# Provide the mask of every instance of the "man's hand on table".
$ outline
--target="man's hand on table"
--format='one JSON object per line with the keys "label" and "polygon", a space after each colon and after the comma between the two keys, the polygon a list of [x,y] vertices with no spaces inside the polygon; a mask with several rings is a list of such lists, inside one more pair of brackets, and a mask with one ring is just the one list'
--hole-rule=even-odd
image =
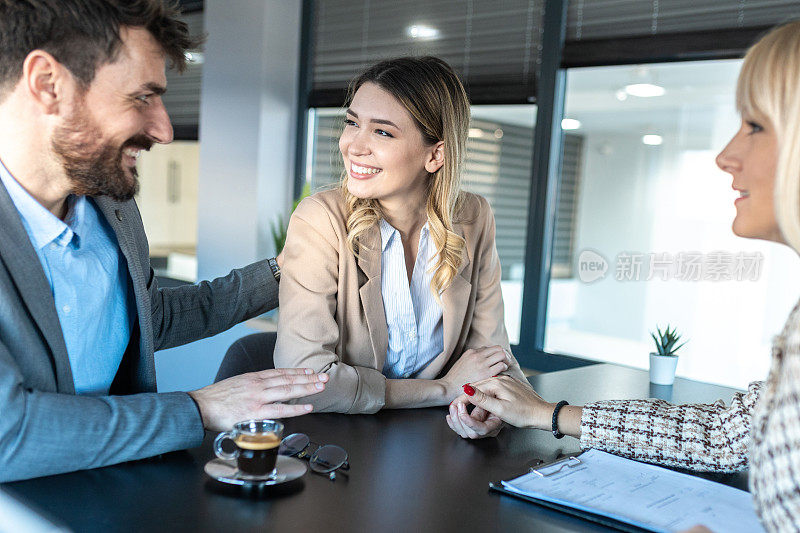
{"label": "man's hand on table", "polygon": [[309,413],[314,408],[309,404],[286,405],[280,402],[316,394],[322,391],[329,378],[328,374],[316,374],[310,369],[295,368],[268,370],[238,375],[200,389],[188,393],[198,405],[204,427],[212,431],[223,431],[229,429],[237,422],[249,419],[269,419],[293,417]]}

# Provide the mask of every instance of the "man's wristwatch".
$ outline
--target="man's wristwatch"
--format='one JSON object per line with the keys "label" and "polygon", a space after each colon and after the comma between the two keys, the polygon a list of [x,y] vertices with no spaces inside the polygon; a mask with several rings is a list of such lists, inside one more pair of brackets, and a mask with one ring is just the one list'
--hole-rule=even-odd
{"label": "man's wristwatch", "polygon": [[276,281],[280,283],[281,271],[276,258],[268,258],[268,263],[270,267],[272,273]]}

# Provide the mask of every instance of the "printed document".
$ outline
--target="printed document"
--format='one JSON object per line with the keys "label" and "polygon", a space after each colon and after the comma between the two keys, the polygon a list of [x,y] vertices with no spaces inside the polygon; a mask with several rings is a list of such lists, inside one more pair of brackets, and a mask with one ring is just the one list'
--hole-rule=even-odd
{"label": "printed document", "polygon": [[748,533],[764,531],[755,512],[751,496],[748,492],[691,475],[635,461],[592,449],[578,455],[580,463],[563,461],[537,469],[543,476],[533,472],[502,483],[505,489],[521,495],[558,504],[658,532],[682,531],[698,524],[704,525],[715,532]]}

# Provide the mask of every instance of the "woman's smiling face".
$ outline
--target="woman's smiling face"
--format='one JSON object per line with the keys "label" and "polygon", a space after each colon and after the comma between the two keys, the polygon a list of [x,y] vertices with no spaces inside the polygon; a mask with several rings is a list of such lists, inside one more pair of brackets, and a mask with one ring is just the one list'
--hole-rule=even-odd
{"label": "woman's smiling face", "polygon": [[733,231],[738,236],[772,241],[780,243],[784,242],[777,222],[774,193],[778,156],[778,139],[774,128],[766,119],[747,116],[743,115],[740,129],[718,156],[716,160],[718,166],[733,177],[732,187],[741,194],[735,203],[737,213],[733,223]]}
{"label": "woman's smiling face", "polygon": [[407,201],[416,202],[426,194],[426,182],[429,172],[435,172],[441,165],[441,143],[428,146],[412,116],[395,97],[374,83],[365,83],[356,92],[345,118],[345,128],[338,142],[347,174],[347,187],[349,192],[358,198],[373,199],[383,202],[390,201]]}

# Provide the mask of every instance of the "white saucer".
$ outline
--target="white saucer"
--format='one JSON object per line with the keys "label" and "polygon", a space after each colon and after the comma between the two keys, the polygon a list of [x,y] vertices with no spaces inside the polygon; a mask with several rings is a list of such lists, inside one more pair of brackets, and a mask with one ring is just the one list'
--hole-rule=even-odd
{"label": "white saucer", "polygon": [[274,478],[254,478],[242,475],[237,468],[235,462],[216,458],[206,463],[204,470],[211,477],[223,483],[244,486],[271,486],[294,480],[304,475],[307,470],[306,463],[296,458],[278,455],[276,465],[277,471]]}

